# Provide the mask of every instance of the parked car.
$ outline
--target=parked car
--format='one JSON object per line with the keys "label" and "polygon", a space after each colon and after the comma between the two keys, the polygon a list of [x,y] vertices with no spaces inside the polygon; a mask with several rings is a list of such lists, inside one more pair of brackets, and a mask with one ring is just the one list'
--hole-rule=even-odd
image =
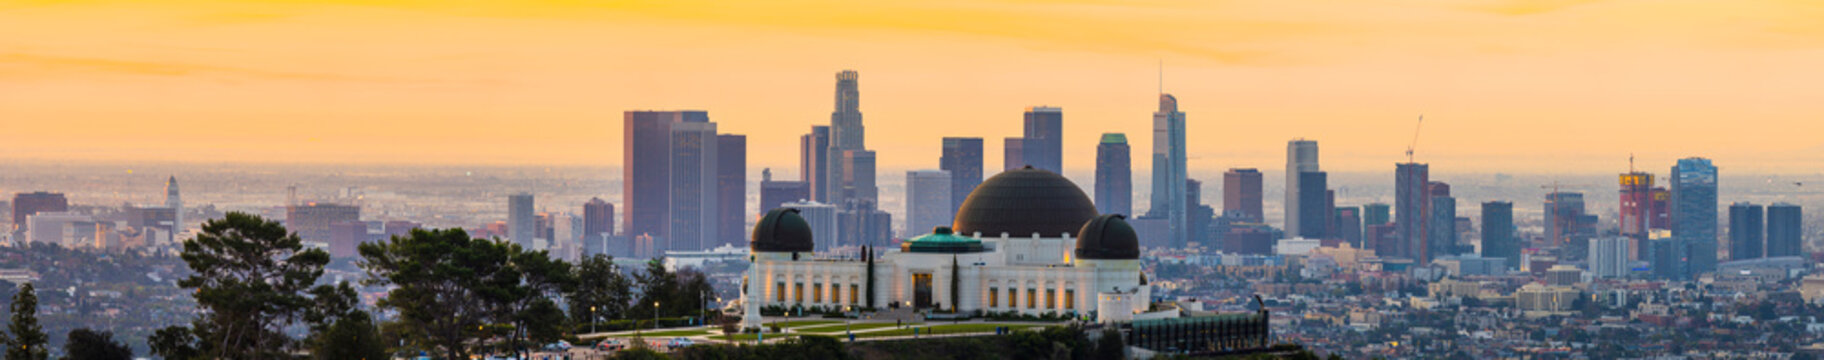
{"label": "parked car", "polygon": [[604,339],[596,344],[594,348],[600,351],[617,351],[627,348],[627,344],[621,340],[615,339]]}
{"label": "parked car", "polygon": [[557,342],[545,345],[542,350],[549,351],[568,351],[574,347],[566,341],[559,340]]}
{"label": "parked car", "polygon": [[678,337],[670,340],[665,344],[667,348],[672,349],[676,349],[680,348],[687,347],[694,345],[694,341],[687,338],[682,337]]}

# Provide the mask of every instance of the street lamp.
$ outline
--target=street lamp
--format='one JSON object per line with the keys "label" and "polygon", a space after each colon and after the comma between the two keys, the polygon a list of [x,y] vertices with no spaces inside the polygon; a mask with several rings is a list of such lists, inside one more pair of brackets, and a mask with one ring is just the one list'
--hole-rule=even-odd
{"label": "street lamp", "polygon": [[844,306],[844,314],[843,314],[845,321],[845,333],[849,336],[852,342],[853,337],[851,324],[851,320],[849,314],[853,306]]}
{"label": "street lamp", "polygon": [[590,307],[591,331],[592,334],[596,332],[596,323],[600,321],[594,316],[597,309],[596,305]]}
{"label": "street lamp", "polygon": [[653,305],[654,309],[653,326],[656,331],[657,326],[657,322],[659,317],[659,308],[660,302],[655,301]]}

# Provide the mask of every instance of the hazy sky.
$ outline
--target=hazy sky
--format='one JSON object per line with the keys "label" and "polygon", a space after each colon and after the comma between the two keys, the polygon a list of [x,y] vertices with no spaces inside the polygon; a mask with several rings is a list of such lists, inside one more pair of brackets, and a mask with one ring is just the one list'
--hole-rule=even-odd
{"label": "hazy sky", "polygon": [[614,165],[620,161],[622,111],[637,109],[704,109],[724,132],[748,134],[750,164],[795,174],[798,135],[829,120],[835,72],[858,69],[869,144],[885,167],[936,167],[941,136],[987,137],[988,168],[999,168],[1000,138],[1019,135],[1021,110],[1034,104],[1064,107],[1067,170],[1089,171],[1100,132],[1125,132],[1135,148],[1135,168],[1147,168],[1160,62],[1164,63],[1164,90],[1176,95],[1188,117],[1193,168],[1283,167],[1286,140],[1299,137],[1319,140],[1326,170],[1390,172],[1411,139],[1417,115],[1427,116],[1417,154],[1436,171],[1620,172],[1633,152],[1647,170],[1663,173],[1678,156],[1712,156],[1724,170],[1817,173],[1824,163],[1824,2],[1812,0],[1418,1],[1131,1],[612,1],[330,1],[11,1],[0,6],[0,159],[43,159],[422,163],[536,163]]}

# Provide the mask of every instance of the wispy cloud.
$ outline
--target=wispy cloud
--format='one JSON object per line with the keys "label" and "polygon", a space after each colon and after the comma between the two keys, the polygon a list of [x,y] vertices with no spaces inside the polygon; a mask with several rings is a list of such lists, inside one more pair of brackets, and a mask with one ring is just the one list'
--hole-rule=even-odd
{"label": "wispy cloud", "polygon": [[0,78],[19,80],[66,80],[73,75],[177,77],[270,80],[401,83],[417,82],[429,80],[389,77],[359,76],[341,74],[266,70],[248,67],[225,66],[193,63],[52,55],[22,52],[0,53]]}

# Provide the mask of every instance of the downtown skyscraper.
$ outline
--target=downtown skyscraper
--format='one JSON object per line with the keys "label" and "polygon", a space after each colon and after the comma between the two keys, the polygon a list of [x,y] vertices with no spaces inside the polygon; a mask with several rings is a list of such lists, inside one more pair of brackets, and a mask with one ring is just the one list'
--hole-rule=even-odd
{"label": "downtown skyscraper", "polygon": [[582,236],[584,255],[605,254],[610,254],[608,239],[613,236],[615,227],[614,221],[615,213],[614,205],[597,197],[585,203],[583,209],[583,232]]}
{"label": "downtown skyscraper", "polygon": [[1429,263],[1426,238],[1427,210],[1431,202],[1427,188],[1429,182],[1429,172],[1427,163],[1396,163],[1396,182],[1394,212],[1395,237],[1393,246],[1387,248],[1392,249],[1392,254],[1385,255],[1412,259],[1417,264]]}
{"label": "downtown skyscraper", "polygon": [[1062,158],[1062,141],[1063,135],[1062,112],[1061,108],[1044,106],[1029,107],[1023,115],[1024,132],[1022,142],[1022,159],[1025,163],[1034,167],[1063,175]]}
{"label": "downtown skyscraper", "polygon": [[1223,189],[1223,213],[1240,212],[1251,222],[1264,222],[1263,203],[1263,176],[1257,169],[1249,168],[1231,168],[1224,174]]}
{"label": "downtown skyscraper", "polygon": [[1481,255],[1485,258],[1505,258],[1506,267],[1510,269],[1517,269],[1519,264],[1521,246],[1518,239],[1515,235],[1516,229],[1513,218],[1513,207],[1511,202],[1501,201],[1482,202],[1481,209],[1482,233],[1481,248]]}
{"label": "downtown skyscraper", "polygon": [[720,169],[719,150],[720,143],[715,122],[702,122],[672,123],[670,154],[671,159],[669,227],[666,244],[657,248],[667,250],[700,250],[714,247],[719,238],[720,205],[719,176]]}
{"label": "downtown skyscraper", "polygon": [[[807,200],[822,201],[828,201],[827,189],[829,185],[829,176],[828,165],[830,161],[829,153],[830,145],[830,126],[813,126],[811,132],[801,136],[800,141],[801,156],[800,161],[800,173],[801,181],[807,183],[811,190]],[[762,213],[771,209],[761,209]]]}
{"label": "downtown skyscraper", "polygon": [[1651,226],[1653,197],[1653,175],[1644,172],[1633,171],[1619,175],[1619,202],[1618,220],[1621,235],[1632,239],[1628,247],[1634,251],[1630,255],[1630,260],[1649,260],[1651,249],[1647,243]]}
{"label": "downtown skyscraper", "polygon": [[1743,202],[1733,203],[1729,208],[1730,220],[1729,226],[1730,230],[1728,235],[1730,240],[1730,260],[1735,261],[1760,258],[1764,256],[1765,232],[1764,209],[1761,205]]}
{"label": "downtown skyscraper", "polygon": [[707,246],[711,248],[721,245],[741,245],[747,242],[746,220],[748,216],[746,199],[747,185],[745,171],[747,167],[746,154],[746,135],[720,134],[717,138],[717,164],[716,181],[718,203],[716,224],[718,228],[717,234]]}
{"label": "downtown skyscraper", "polygon": [[1186,117],[1184,112],[1179,111],[1178,102],[1173,95],[1161,93],[1157,110],[1153,115],[1153,128],[1152,191],[1147,218],[1165,218],[1169,225],[1169,236],[1166,243],[1175,248],[1183,248],[1189,238],[1189,232],[1194,230],[1189,228],[1187,196],[1185,186],[1188,176],[1186,156]]}
{"label": "downtown skyscraper", "polygon": [[1456,200],[1451,193],[1451,188],[1447,183],[1434,181],[1426,184],[1430,203],[1426,210],[1427,218],[1424,253],[1427,261],[1440,257],[1460,254],[1458,247],[1459,235],[1457,231],[1456,216]]}
{"label": "downtown skyscraper", "polygon": [[1689,260],[1688,268],[1691,276],[1714,271],[1717,264],[1718,238],[1718,171],[1708,158],[1692,157],[1678,160],[1671,170],[1671,228],[1674,238],[1686,246]]}
{"label": "downtown skyscraper", "polygon": [[984,179],[984,170],[983,139],[974,137],[944,137],[942,141],[942,154],[940,160],[940,169],[949,172],[952,177],[952,192],[950,212],[954,213],[967,197]]}
{"label": "downtown skyscraper", "polygon": [[1097,147],[1097,155],[1094,190],[1094,201],[1099,213],[1112,214],[1132,215],[1132,201],[1133,197],[1130,147],[1124,134],[1120,133],[1104,133]]}
{"label": "downtown skyscraper", "polygon": [[[1291,224],[1299,227],[1296,236],[1312,239],[1330,239],[1328,231],[1334,208],[1327,187],[1327,173],[1320,171],[1303,171],[1296,174],[1298,178],[1296,191],[1288,190],[1297,194],[1296,199],[1297,205],[1288,207],[1292,212],[1288,213],[1287,218],[1297,218],[1296,224]],[[1288,233],[1287,237],[1294,236]]]}
{"label": "downtown skyscraper", "polygon": [[671,134],[673,124],[689,122],[708,122],[708,114],[703,111],[626,111],[624,117],[622,210],[626,215],[622,217],[624,233],[630,238],[645,236],[656,238],[666,238],[670,232],[671,199]]}
{"label": "downtown skyscraper", "polygon": [[1765,257],[1806,256],[1803,247],[1803,220],[1802,209],[1799,205],[1787,203],[1775,203],[1766,207]]}
{"label": "downtown skyscraper", "polygon": [[906,216],[904,233],[908,238],[931,231],[938,226],[950,226],[953,222],[957,206],[952,203],[952,174],[944,170],[919,170],[906,172]]}
{"label": "downtown skyscraper", "polygon": [[[701,250],[718,244],[723,229],[721,215],[722,156],[719,145],[724,141],[718,135],[716,126],[704,111],[627,111],[624,115],[623,190],[624,234],[628,238],[650,238],[652,243],[646,250],[649,255],[668,250]],[[728,154],[745,158],[744,150]]]}
{"label": "downtown skyscraper", "polygon": [[756,217],[772,209],[782,206],[782,204],[801,201],[811,201],[811,188],[807,182],[801,181],[784,181],[774,180],[771,175],[770,169],[762,171],[762,180],[760,188],[758,211],[755,215]]}
{"label": "downtown skyscraper", "polygon": [[1323,236],[1321,227],[1304,224],[1308,222],[1324,223],[1323,217],[1312,217],[1307,220],[1307,215],[1320,214],[1326,218],[1331,210],[1324,208],[1322,213],[1304,211],[1300,209],[1309,205],[1324,203],[1321,199],[1325,194],[1322,188],[1313,189],[1301,185],[1301,180],[1305,179],[1304,173],[1321,171],[1319,167],[1318,144],[1313,140],[1295,139],[1288,142],[1287,149],[1285,200],[1284,205],[1285,209],[1284,226],[1285,236],[1289,238],[1298,237],[1319,238]]}
{"label": "downtown skyscraper", "polygon": [[876,153],[865,147],[865,128],[859,106],[858,71],[844,70],[837,73],[834,105],[829,128],[829,143],[826,151],[824,169],[826,184],[820,184],[824,198],[818,201],[837,207],[838,229],[835,243],[843,245],[879,245],[891,237],[891,215],[878,209],[879,200],[876,176]]}
{"label": "downtown skyscraper", "polygon": [[165,203],[165,207],[172,209],[174,215],[172,227],[171,227],[175,237],[177,233],[182,232],[185,228],[183,216],[184,212],[179,187],[174,175],[171,175],[168,180],[165,188],[167,196]]}
{"label": "downtown skyscraper", "polygon": [[514,194],[508,196],[508,222],[509,240],[528,249],[533,249],[533,240],[537,238],[536,223],[536,217],[534,205],[534,195],[522,192]]}
{"label": "downtown skyscraper", "polygon": [[836,75],[835,109],[832,113],[829,134],[829,146],[825,157],[829,161],[825,170],[827,183],[822,191],[827,199],[821,201],[843,207],[852,202],[869,204],[860,206],[871,208],[878,202],[874,171],[874,153],[865,148],[865,128],[859,106],[858,72],[851,70],[843,70]]}

